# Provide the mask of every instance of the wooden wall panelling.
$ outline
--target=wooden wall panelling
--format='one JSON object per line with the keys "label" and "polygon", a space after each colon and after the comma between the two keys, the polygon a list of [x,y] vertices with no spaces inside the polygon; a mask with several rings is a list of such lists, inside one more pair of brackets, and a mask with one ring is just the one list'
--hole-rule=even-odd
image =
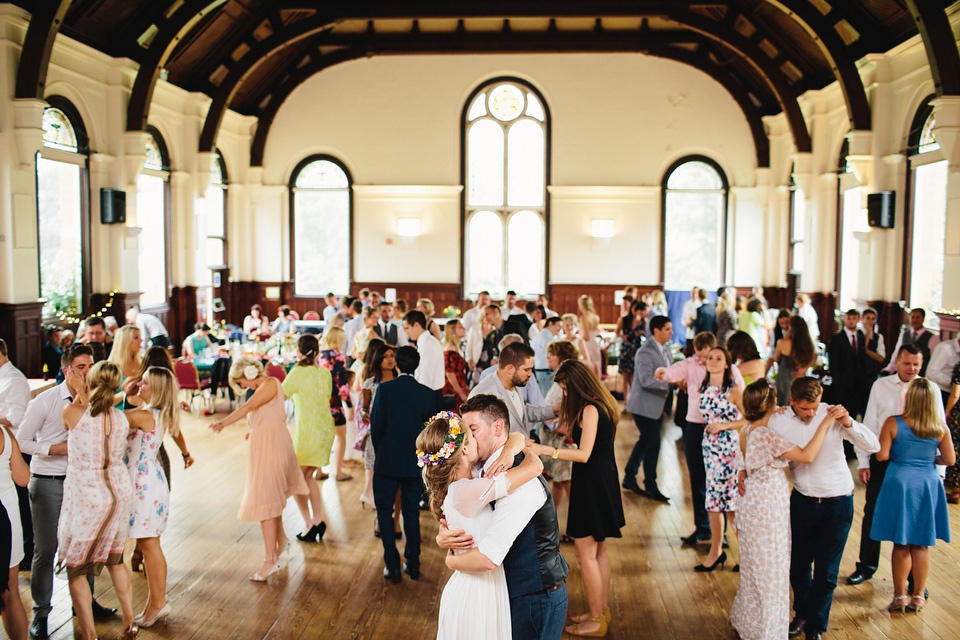
{"label": "wooden wall panelling", "polygon": [[199,316],[197,306],[197,288],[193,286],[171,287],[169,303],[168,321],[165,325],[170,335],[171,342],[177,351],[184,338],[192,332]]}
{"label": "wooden wall panelling", "polygon": [[39,378],[42,374],[41,351],[43,338],[42,331],[42,302],[16,304],[10,303],[0,303],[0,335],[8,346],[8,356],[14,366],[21,370],[28,378]]}
{"label": "wooden wall panelling", "polygon": [[[616,324],[620,314],[620,306],[614,303],[616,291],[622,291],[627,285],[571,284],[550,284],[549,288],[551,297],[551,308],[561,314],[570,313],[579,315],[578,306],[578,300],[581,295],[590,295],[594,303],[595,310],[600,317],[600,322],[606,324]],[[655,285],[636,285],[638,297],[661,288]]]}
{"label": "wooden wall panelling", "polygon": [[409,311],[413,309],[418,299],[427,298],[433,302],[436,316],[442,316],[444,307],[452,305],[464,312],[473,306],[474,302],[463,300],[461,296],[461,287],[459,283],[397,283],[375,282],[355,282],[351,287],[351,295],[357,295],[362,288],[367,288],[383,295],[386,288],[396,288],[396,298],[405,300]]}

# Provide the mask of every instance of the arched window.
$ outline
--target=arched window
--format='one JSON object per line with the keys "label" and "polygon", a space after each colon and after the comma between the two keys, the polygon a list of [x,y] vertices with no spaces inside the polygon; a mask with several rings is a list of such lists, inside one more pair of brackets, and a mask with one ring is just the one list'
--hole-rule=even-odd
{"label": "arched window", "polygon": [[837,221],[835,258],[837,266],[835,273],[835,287],[838,293],[839,308],[844,311],[855,307],[859,289],[859,278],[861,259],[861,243],[865,241],[865,232],[869,231],[865,207],[865,189],[861,187],[848,161],[849,143],[845,140],[842,145],[837,164]]}
{"label": "arched window", "polygon": [[224,310],[220,293],[227,284],[221,280],[227,269],[227,193],[228,177],[227,168],[219,150],[213,150],[209,168],[210,180],[203,197],[197,203],[199,234],[203,243],[198,249],[197,262],[198,286],[198,306],[205,309],[204,319],[211,324],[214,320],[216,312]]}
{"label": "arched window", "polygon": [[136,201],[137,226],[141,229],[138,253],[140,304],[145,307],[161,305],[167,303],[168,262],[169,158],[161,136],[156,129],[148,126],[146,138],[146,157],[142,171],[137,178]]}
{"label": "arched window", "polygon": [[797,279],[797,288],[801,287],[802,276],[805,263],[805,247],[804,242],[807,232],[807,221],[805,203],[805,195],[803,191],[797,184],[793,176],[795,170],[791,169],[791,177],[789,187],[790,196],[789,205],[789,237],[788,272],[795,275]]}
{"label": "arched window", "polygon": [[934,135],[935,117],[933,108],[929,103],[931,96],[918,111],[908,136],[908,213],[905,229],[905,255],[903,279],[903,296],[910,308],[919,307],[926,309],[926,324],[933,330],[939,330],[939,319],[933,311],[942,307],[946,229],[948,161],[944,159]]}
{"label": "arched window", "polygon": [[464,259],[465,295],[472,297],[484,289],[496,296],[503,296],[507,290],[515,290],[521,297],[543,293],[546,285],[546,187],[548,180],[549,115],[542,97],[528,84],[511,77],[493,80],[474,91],[465,106],[463,128],[464,204]]}
{"label": "arched window", "polygon": [[348,295],[351,280],[352,208],[352,180],[346,168],[335,158],[323,155],[313,155],[301,161],[293,171],[290,184],[291,230],[291,276],[294,282],[294,295],[319,297],[331,292],[337,295]]}
{"label": "arched window", "polygon": [[663,183],[663,213],[662,217],[663,251],[661,258],[661,270],[664,287],[670,290],[689,290],[695,285],[714,291],[725,282],[725,249],[728,184],[722,169],[711,159],[701,156],[690,156],[677,161],[666,173]]}
{"label": "arched window", "polygon": [[45,301],[43,317],[66,317],[80,315],[84,309],[84,294],[88,292],[89,214],[88,210],[89,188],[87,173],[88,143],[83,122],[75,108],[64,98],[53,96],[47,99],[49,105],[42,114],[43,144],[37,162],[37,194],[40,294]]}

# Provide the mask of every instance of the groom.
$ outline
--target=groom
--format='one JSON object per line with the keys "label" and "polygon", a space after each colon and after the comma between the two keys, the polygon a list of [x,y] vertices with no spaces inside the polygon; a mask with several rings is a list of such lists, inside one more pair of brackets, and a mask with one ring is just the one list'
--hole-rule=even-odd
{"label": "groom", "polygon": [[[562,637],[567,604],[566,578],[569,568],[558,549],[559,537],[556,510],[550,493],[542,476],[521,486],[507,496],[492,503],[494,515],[487,534],[474,548],[473,538],[460,530],[449,531],[442,523],[437,539],[438,546],[447,549],[471,549],[465,553],[451,556],[447,565],[460,572],[479,573],[503,565],[510,599],[512,634],[513,640],[557,640]],[[480,394],[470,398],[459,407],[463,422],[470,430],[477,443],[479,460],[474,472],[477,477],[498,459],[507,440],[510,416],[505,403],[494,395]]]}

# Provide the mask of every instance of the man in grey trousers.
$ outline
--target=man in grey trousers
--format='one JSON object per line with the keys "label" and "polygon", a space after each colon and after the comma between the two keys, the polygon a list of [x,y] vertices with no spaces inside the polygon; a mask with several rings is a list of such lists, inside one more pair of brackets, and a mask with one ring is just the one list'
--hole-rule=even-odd
{"label": "man in grey trousers", "polygon": [[[67,443],[68,431],[63,427],[62,410],[72,401],[75,391],[65,382],[40,394],[29,403],[17,434],[18,443],[23,452],[32,455],[29,491],[34,532],[34,552],[31,568],[31,590],[34,603],[34,618],[30,628],[31,638],[47,638],[47,617],[50,612],[53,586],[53,563],[58,544],[58,524],[63,496],[63,484],[67,470]],[[63,354],[61,365],[65,374],[71,369],[84,379],[93,364],[93,351],[88,345],[76,345]],[[100,618],[112,616],[117,610],[104,607],[93,600],[94,616]],[[88,579],[92,593],[94,580],[92,575]]]}

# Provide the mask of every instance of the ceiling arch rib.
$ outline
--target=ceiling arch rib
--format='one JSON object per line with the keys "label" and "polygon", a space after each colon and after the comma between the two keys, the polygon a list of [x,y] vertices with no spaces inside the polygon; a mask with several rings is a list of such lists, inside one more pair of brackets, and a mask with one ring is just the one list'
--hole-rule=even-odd
{"label": "ceiling arch rib", "polygon": [[846,51],[846,47],[833,26],[805,0],[770,0],[770,4],[788,15],[812,37],[829,62],[842,91],[848,110],[851,125],[853,130],[871,130],[871,113],[862,80],[857,70],[855,61]]}
{"label": "ceiling arch rib", "polygon": [[960,95],[960,53],[944,8],[939,8],[923,0],[905,0],[915,21],[924,43],[937,95]]}
{"label": "ceiling arch rib", "polygon": [[329,29],[334,23],[328,17],[317,16],[295,23],[287,29],[273,34],[248,51],[229,71],[212,97],[212,102],[207,112],[199,143],[199,151],[208,152],[214,148],[219,127],[232,99],[244,81],[256,67],[266,60],[300,41]]}
{"label": "ceiling arch rib", "polygon": [[37,5],[32,7],[32,13],[20,57],[17,72],[15,98],[43,98],[47,72],[54,42],[69,8],[73,0],[37,0]]}
{"label": "ceiling arch rib", "polygon": [[150,45],[138,71],[127,107],[127,131],[145,131],[153,92],[161,70],[169,56],[183,37],[201,20],[212,11],[229,0],[188,0],[163,23]]}

